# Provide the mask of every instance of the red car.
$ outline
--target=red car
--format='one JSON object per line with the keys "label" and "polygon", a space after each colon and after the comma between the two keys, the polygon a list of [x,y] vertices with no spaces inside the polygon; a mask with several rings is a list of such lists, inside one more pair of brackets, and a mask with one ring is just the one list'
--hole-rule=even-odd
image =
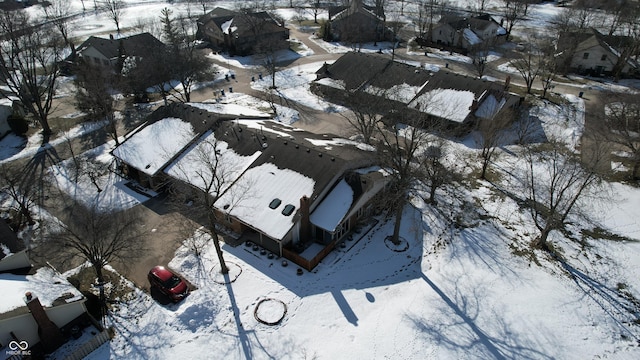
{"label": "red car", "polygon": [[167,296],[174,302],[178,302],[188,295],[189,291],[187,284],[179,276],[162,266],[156,266],[149,271],[148,275],[148,279],[152,287],[155,287]]}

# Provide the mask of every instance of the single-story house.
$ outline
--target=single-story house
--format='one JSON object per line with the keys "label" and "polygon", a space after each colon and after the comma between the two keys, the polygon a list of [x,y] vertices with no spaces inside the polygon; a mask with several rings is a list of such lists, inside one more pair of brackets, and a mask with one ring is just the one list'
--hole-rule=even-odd
{"label": "single-story house", "polygon": [[[320,252],[325,255],[352,229],[373,210],[372,200],[383,188],[387,181],[386,173],[375,167],[375,156],[369,147],[352,141],[331,136],[314,134],[287,126],[267,119],[248,118],[224,119],[206,109],[214,104],[179,104],[161,108],[142,129],[131,135],[113,152],[123,168],[134,168],[137,172],[143,163],[151,163],[154,170],[153,182],[174,182],[186,191],[190,188],[205,188],[198,174],[206,173],[211,166],[202,160],[202,156],[214,156],[210,161],[217,163],[218,176],[225,176],[226,184],[217,190],[223,195],[214,196],[214,208],[219,222],[245,239],[257,244],[279,256],[283,256],[310,270],[321,260]],[[157,147],[169,150],[165,157],[144,150],[149,141],[157,142],[163,137],[175,137],[186,128],[192,141],[180,141],[171,146],[164,143]],[[305,259],[299,254],[313,243],[320,244],[319,252]],[[163,129],[167,132],[157,130],[144,132],[145,128]],[[208,123],[209,115],[217,120]],[[131,175],[133,170],[124,170]]]}
{"label": "single-story house", "polygon": [[165,46],[162,42],[149,33],[143,33],[116,39],[112,37],[108,39],[91,36],[77,48],[77,52],[78,58],[83,60],[87,63],[110,70],[116,70],[117,64],[123,64],[126,57],[133,57],[139,59],[149,58],[155,56],[162,56]]}
{"label": "single-story house", "polygon": [[394,109],[405,109],[409,111],[416,111],[426,115],[428,119],[443,120],[447,128],[452,129],[454,133],[462,133],[475,127],[479,121],[494,119],[498,113],[518,106],[522,100],[520,96],[507,92],[505,84],[465,76],[441,70],[434,71],[391,60],[389,56],[382,54],[368,54],[356,52],[351,52],[344,55],[332,64],[323,66],[317,73],[318,78],[312,85],[312,90],[320,95],[329,97],[334,101],[343,102],[347,94],[360,91],[371,96],[371,106],[378,109],[381,114],[388,112],[391,104]]}
{"label": "single-story house", "polygon": [[610,75],[614,67],[623,53],[631,51],[626,62],[623,67],[621,73],[624,74],[633,74],[638,72],[640,68],[640,64],[636,60],[640,52],[640,47],[634,44],[634,39],[626,36],[610,35],[612,36],[602,34],[597,30],[593,28],[580,32],[566,32],[561,34],[557,44],[557,56],[564,59],[569,71],[574,71],[578,73],[594,75]]}
{"label": "single-story house", "polygon": [[217,7],[197,20],[198,32],[198,38],[208,42],[215,47],[227,51],[232,54],[245,55],[262,53],[289,48],[289,29],[266,12],[239,12]]}
{"label": "single-story house", "polygon": [[335,6],[329,8],[329,26],[331,37],[334,40],[352,43],[359,43],[391,40],[394,36],[393,32],[386,27],[384,12],[381,8],[365,5],[362,0],[351,0],[350,4],[346,6]]}

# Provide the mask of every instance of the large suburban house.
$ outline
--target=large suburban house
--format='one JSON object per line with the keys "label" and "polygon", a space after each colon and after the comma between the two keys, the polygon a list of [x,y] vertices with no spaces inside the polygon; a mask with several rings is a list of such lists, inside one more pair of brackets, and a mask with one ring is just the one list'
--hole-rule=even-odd
{"label": "large suburban house", "polygon": [[[310,270],[363,219],[373,210],[372,200],[384,187],[388,178],[385,173],[375,166],[375,156],[369,147],[352,141],[332,136],[314,134],[287,126],[255,115],[252,119],[237,115],[232,119],[222,114],[225,104],[173,104],[160,109],[151,115],[146,125],[129,136],[113,153],[124,172],[132,178],[142,179],[147,184],[176,184],[184,191],[206,188],[202,175],[211,176],[211,164],[216,163],[216,175],[225,179],[225,183],[211,190],[218,222],[234,232],[243,240],[252,241],[278,256],[282,256]],[[243,113],[252,113],[249,108]],[[148,176],[151,168],[154,175]]]}
{"label": "large suburban house", "polygon": [[432,32],[430,41],[435,44],[440,44],[463,49],[468,51],[481,46],[491,46],[497,44],[504,43],[506,36],[506,30],[489,15],[485,14],[472,17],[465,17],[458,15],[448,15],[442,16],[438,23],[434,25]]}
{"label": "large suburban house", "polygon": [[598,75],[610,75],[614,67],[619,60],[620,56],[626,53],[627,60],[622,69],[621,74],[630,74],[637,73],[640,68],[637,57],[640,53],[640,49],[636,46],[632,46],[634,41],[631,37],[614,35],[605,35],[593,28],[580,32],[568,32],[561,34],[557,44],[557,56],[565,60],[568,70],[583,74]]}
{"label": "large suburban house", "polygon": [[203,40],[209,42],[212,46],[236,55],[247,55],[261,53],[289,48],[289,30],[283,25],[266,12],[239,12],[218,7],[198,19],[197,23],[198,29],[198,37]]}
{"label": "large suburban house", "polygon": [[435,71],[400,62],[394,61],[388,55],[351,52],[344,55],[332,64],[323,66],[317,73],[318,77],[311,86],[313,91],[334,101],[343,103],[350,94],[357,92],[364,96],[370,96],[370,105],[381,114],[389,113],[390,108],[419,113],[429,121],[438,121],[455,133],[463,133],[477,126],[479,121],[490,121],[503,112],[517,107],[523,98],[507,91],[508,85],[443,71]]}
{"label": "large suburban house", "polygon": [[79,58],[92,65],[115,71],[118,65],[122,65],[127,57],[132,57],[138,59],[150,58],[154,56],[162,56],[165,46],[162,42],[149,33],[143,33],[117,39],[112,37],[108,39],[91,36],[77,48],[77,54]]}
{"label": "large suburban house", "polygon": [[329,8],[329,26],[331,37],[334,40],[352,43],[360,43],[391,40],[394,36],[392,31],[386,28],[386,25],[383,10],[372,6],[365,5],[362,0],[352,0],[349,5],[343,6],[335,6]]}

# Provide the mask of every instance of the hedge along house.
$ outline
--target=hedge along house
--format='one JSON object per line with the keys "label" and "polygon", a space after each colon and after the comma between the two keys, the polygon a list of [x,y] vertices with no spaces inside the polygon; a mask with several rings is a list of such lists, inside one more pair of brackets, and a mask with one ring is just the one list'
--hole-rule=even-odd
{"label": "hedge along house", "polygon": [[349,52],[330,65],[325,65],[317,71],[318,78],[312,85],[311,89],[318,94],[340,103],[347,103],[349,97],[355,94],[369,98],[368,102],[379,114],[387,114],[386,121],[393,122],[392,110],[419,112],[426,122],[437,122],[454,134],[463,134],[475,128],[479,121],[489,121],[505,110],[515,108],[521,103],[522,98],[507,91],[508,85],[465,76],[440,70],[436,71],[394,61],[387,55]]}
{"label": "hedge along house", "polygon": [[[386,177],[376,168],[370,168],[375,162],[375,154],[367,147],[352,141],[302,131],[269,120],[249,119],[222,120],[205,125],[210,112],[171,111],[167,109],[162,119],[177,119],[184,114],[196,114],[189,123],[202,123],[201,131],[193,131],[193,140],[188,142],[168,161],[155,167],[162,171],[153,177],[172,181],[185,191],[190,188],[203,189],[203,178],[199,175],[211,176],[211,160],[215,162],[216,175],[224,178],[224,184],[217,189],[221,194],[211,194],[215,200],[214,209],[219,222],[237,234],[241,241],[251,241],[279,256],[284,256],[310,270],[362,219],[371,212],[371,199],[384,188]],[[191,108],[203,105],[191,104]],[[345,184],[352,190],[347,191]]]}

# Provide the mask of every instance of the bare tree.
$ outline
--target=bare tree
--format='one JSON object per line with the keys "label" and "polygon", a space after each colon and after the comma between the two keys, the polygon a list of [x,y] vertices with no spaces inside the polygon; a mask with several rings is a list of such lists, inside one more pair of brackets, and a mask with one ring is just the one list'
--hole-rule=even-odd
{"label": "bare tree", "polygon": [[563,229],[569,216],[580,212],[580,201],[596,194],[599,186],[602,184],[596,170],[604,158],[600,147],[595,145],[583,150],[591,153],[589,164],[583,164],[577,155],[568,152],[567,148],[561,143],[554,141],[547,144],[543,144],[541,148],[527,147],[525,154],[527,165],[524,184],[527,196],[529,213],[536,227],[539,231],[539,236],[533,241],[532,246],[546,250],[550,250],[547,240],[551,231]]}
{"label": "bare tree", "polygon": [[42,6],[46,17],[56,28],[60,33],[66,45],[69,46],[72,51],[72,57],[75,58],[75,49],[69,37],[69,24],[68,20],[71,15],[71,10],[69,1],[63,0],[51,0],[49,6]]}
{"label": "bare tree", "polygon": [[385,197],[385,203],[389,205],[389,210],[395,214],[394,229],[390,240],[395,244],[400,244],[400,227],[404,208],[408,201],[408,195],[416,186],[418,181],[425,177],[419,164],[425,161],[422,158],[429,155],[428,147],[432,138],[424,127],[428,125],[425,113],[402,111],[391,111],[397,117],[393,120],[395,125],[387,129],[379,124],[376,138],[380,140],[376,143],[378,150],[380,164],[391,172],[391,186]]}
{"label": "bare tree", "polygon": [[191,93],[193,86],[196,82],[211,79],[215,73],[214,67],[196,47],[195,36],[195,32],[191,21],[186,18],[172,18],[172,11],[166,8],[162,10],[163,35],[167,44],[167,49],[166,59],[155,59],[166,64],[160,68],[170,71],[167,78],[174,79],[180,81],[182,91],[173,91],[177,94],[176,98],[183,102],[189,102],[191,99]]}
{"label": "bare tree", "polygon": [[32,212],[37,202],[37,197],[38,188],[35,179],[27,174],[22,167],[16,164],[2,163],[0,166],[0,194],[5,194],[11,200],[10,213],[13,217],[12,222],[15,229],[19,229],[26,225],[33,225],[35,222]]}
{"label": "bare tree", "polygon": [[473,47],[469,55],[472,59],[473,66],[479,78],[482,78],[486,71],[487,67],[487,60],[489,55],[490,41],[482,41],[481,43]]}
{"label": "bare tree", "polygon": [[45,243],[39,245],[47,248],[51,251],[55,251],[58,259],[69,261],[78,258],[89,262],[95,271],[99,284],[104,283],[103,268],[110,263],[120,263],[126,266],[128,262],[137,260],[145,247],[145,240],[146,233],[144,229],[141,208],[135,208],[120,212],[104,212],[95,205],[89,207],[77,203],[68,209],[68,214],[64,220],[57,223],[57,231],[48,236]]}
{"label": "bare tree", "polygon": [[527,50],[520,54],[516,60],[512,61],[511,65],[517,70],[525,82],[527,91],[530,95],[533,84],[535,80],[541,72],[541,57],[539,51],[535,49],[533,43],[529,41]]}
{"label": "bare tree", "polygon": [[100,67],[97,67],[88,62],[82,62],[77,71],[75,81],[77,90],[75,95],[77,108],[95,119],[106,119],[108,123],[107,128],[108,133],[115,141],[116,145],[119,145],[117,127],[117,123],[115,115],[115,100],[112,94],[118,86],[118,77],[110,72],[106,71]]}
{"label": "bare tree", "polygon": [[513,121],[514,113],[509,109],[501,109],[501,105],[498,99],[492,109],[489,109],[487,118],[481,119],[478,126],[478,130],[480,137],[480,145],[481,169],[480,178],[486,180],[487,171],[490,165],[495,159],[497,155],[496,151],[503,143],[505,139],[506,129],[509,123]]}
{"label": "bare tree", "polygon": [[59,62],[61,58],[62,43],[60,37],[55,33],[33,24],[25,11],[1,11],[0,16],[0,34],[5,38],[0,50],[0,78],[4,80],[6,88],[0,88],[0,97],[17,96],[28,111],[34,115],[42,128],[43,136],[43,143],[47,143],[52,132],[48,121],[48,117],[52,109],[52,104],[55,91],[56,80],[59,74]]}
{"label": "bare tree", "polygon": [[503,10],[503,14],[506,24],[506,40],[509,41],[511,34],[511,32],[516,23],[521,20],[524,15],[525,8],[524,3],[520,0],[503,0],[504,5]]}
{"label": "bare tree", "polygon": [[107,12],[112,20],[116,26],[118,34],[120,32],[120,24],[125,7],[125,3],[121,0],[102,0],[102,9]]}
{"label": "bare tree", "polygon": [[[168,172],[181,180],[173,182],[171,191],[175,203],[184,209],[185,205],[191,214],[202,214],[206,216],[206,230],[212,238],[220,264],[222,273],[226,274],[229,270],[226,264],[220,243],[218,231],[221,216],[225,216],[215,207],[216,203],[232,185],[242,187],[242,184],[235,182],[239,172],[239,165],[232,160],[223,143],[216,141],[214,133],[210,132],[202,137],[192,148],[190,152],[178,162],[168,169]],[[245,184],[246,188],[236,195],[225,210],[230,212],[248,193],[250,184]]]}
{"label": "bare tree", "polygon": [[444,185],[450,183],[454,177],[454,172],[448,167],[443,164],[442,160],[446,155],[447,150],[446,141],[441,138],[432,135],[425,149],[418,158],[419,164],[419,168],[421,171],[421,181],[429,187],[429,197],[425,201],[430,204],[436,204],[436,191]]}
{"label": "bare tree", "polygon": [[636,95],[616,93],[610,93],[605,98],[608,103],[605,106],[604,116],[602,128],[608,141],[627,152],[628,156],[626,157],[632,166],[631,175],[631,179],[636,180],[640,178],[640,101]]}
{"label": "bare tree", "polygon": [[340,113],[357,133],[362,136],[362,141],[366,144],[371,144],[374,136],[378,128],[378,123],[380,116],[378,113],[378,107],[373,105],[372,102],[375,97],[384,97],[384,91],[380,91],[371,93],[371,91],[365,92],[360,89],[353,89],[355,90],[345,91],[345,97],[344,102],[348,105],[351,110],[350,112],[344,112]]}

